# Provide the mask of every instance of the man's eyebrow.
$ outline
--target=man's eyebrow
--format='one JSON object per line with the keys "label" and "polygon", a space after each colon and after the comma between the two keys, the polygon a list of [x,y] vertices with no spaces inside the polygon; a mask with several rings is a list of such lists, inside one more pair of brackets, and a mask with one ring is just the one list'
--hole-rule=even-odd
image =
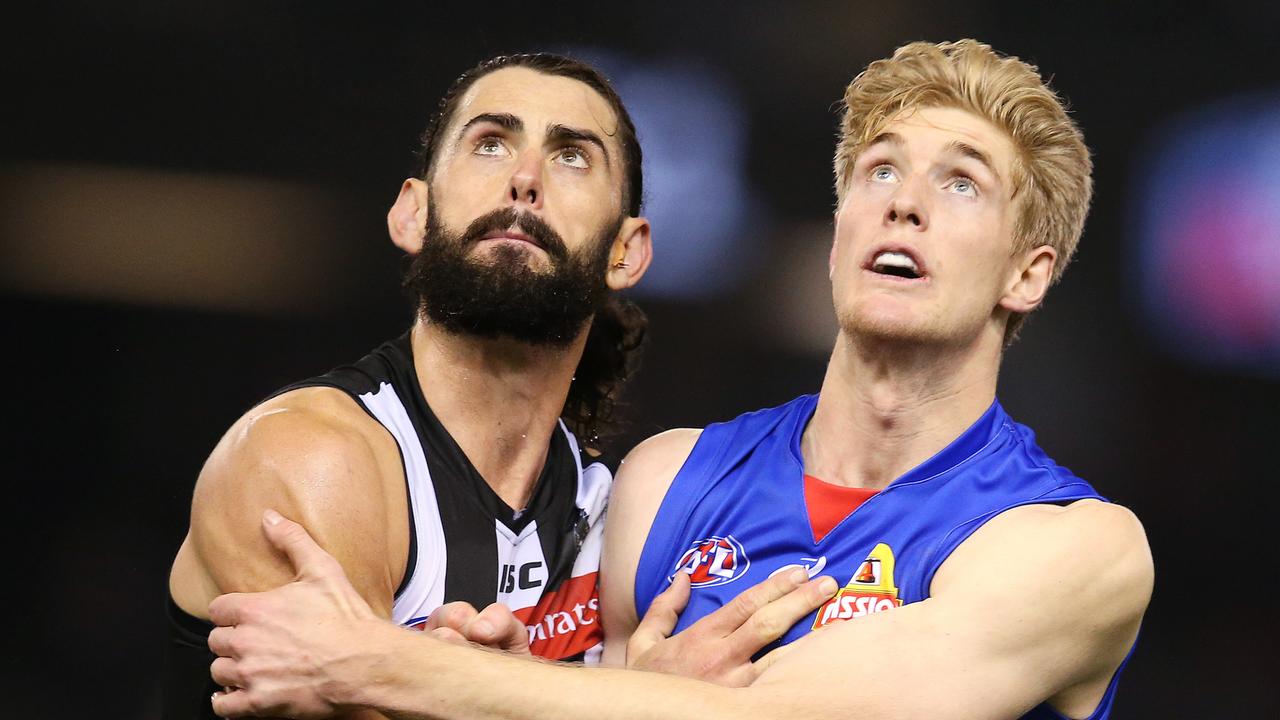
{"label": "man's eyebrow", "polygon": [[501,127],[510,131],[517,132],[523,130],[523,121],[515,115],[508,113],[482,113],[470,119],[462,128],[462,133],[474,125],[482,123],[490,123]]}
{"label": "man's eyebrow", "polygon": [[893,132],[881,132],[865,144],[864,149],[868,149],[879,144],[888,144],[897,147],[903,146],[905,142],[901,135]]}
{"label": "man's eyebrow", "polygon": [[560,124],[553,124],[548,127],[546,139],[550,142],[557,142],[574,141],[590,143],[598,147],[604,158],[607,165],[611,165],[611,159],[607,148],[601,138],[591,131],[567,126]]}
{"label": "man's eyebrow", "polygon": [[969,144],[959,140],[955,140],[948,144],[946,151],[973,159],[984,165],[995,177],[1000,182],[1001,176],[988,154]]}

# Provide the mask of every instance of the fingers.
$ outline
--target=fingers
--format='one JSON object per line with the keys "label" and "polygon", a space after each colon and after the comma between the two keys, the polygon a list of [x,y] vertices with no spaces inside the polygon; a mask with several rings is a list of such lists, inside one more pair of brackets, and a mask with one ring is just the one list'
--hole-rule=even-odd
{"label": "fingers", "polygon": [[233,658],[237,656],[232,647],[232,636],[235,631],[233,627],[215,627],[210,633],[207,640],[208,646],[211,652],[216,656]]}
{"label": "fingers", "polygon": [[776,663],[790,654],[798,647],[804,647],[806,642],[810,641],[816,634],[839,624],[833,623],[816,629],[792,642],[779,646],[751,664],[752,676],[747,683],[752,682]]}
{"label": "fingers", "polygon": [[421,629],[438,639],[457,644],[473,643],[521,654],[529,654],[528,630],[506,605],[498,603],[491,604],[482,611],[478,611],[469,603],[458,601],[442,606],[432,613]]}
{"label": "fingers", "polygon": [[529,633],[527,628],[513,613],[507,606],[499,603],[493,603],[480,612],[468,625],[462,633],[473,642],[519,654],[529,654]]}
{"label": "fingers", "polygon": [[471,604],[464,601],[455,601],[441,606],[431,613],[423,627],[424,631],[430,632],[438,628],[449,628],[459,632],[478,615],[478,611]]}
{"label": "fingers", "polygon": [[460,632],[449,627],[438,627],[428,631],[429,635],[434,638],[451,644],[470,647],[471,643]]}
{"label": "fingers", "polygon": [[244,593],[227,593],[216,598],[209,604],[208,611],[211,623],[218,626],[233,626],[239,624],[241,617],[241,607]]}
{"label": "fingers", "polygon": [[690,595],[690,579],[688,574],[679,571],[673,579],[669,587],[655,598],[637,628],[666,637],[670,636],[678,622],[680,614],[686,606]]}
{"label": "fingers", "polygon": [[730,636],[737,651],[749,656],[785,634],[791,627],[820,606],[838,590],[838,583],[831,577],[825,576],[805,583],[760,607],[737,629]]}
{"label": "fingers", "polygon": [[239,671],[237,661],[226,657],[219,657],[210,665],[210,674],[216,684],[225,687],[238,687],[244,684],[243,677]]}
{"label": "fingers", "polygon": [[263,529],[270,543],[286,555],[299,576],[318,575],[341,570],[336,560],[319,546],[305,529],[297,523],[287,519],[272,509],[267,509],[263,516]]}
{"label": "fingers", "polygon": [[670,636],[678,622],[680,614],[687,604],[690,593],[690,578],[686,573],[678,572],[667,589],[655,597],[648,610],[637,626],[627,644],[627,653],[628,663],[643,655],[657,643]]}
{"label": "fingers", "polygon": [[700,620],[695,624],[702,631],[708,632],[714,637],[724,637],[730,635],[747,622],[761,609],[805,584],[808,579],[807,569],[798,568],[789,572],[779,573],[744,591],[726,605]]}
{"label": "fingers", "polygon": [[211,701],[214,712],[221,717],[228,718],[246,717],[254,715],[254,710],[249,701],[248,694],[242,690],[236,689],[231,692],[219,691],[212,694]]}

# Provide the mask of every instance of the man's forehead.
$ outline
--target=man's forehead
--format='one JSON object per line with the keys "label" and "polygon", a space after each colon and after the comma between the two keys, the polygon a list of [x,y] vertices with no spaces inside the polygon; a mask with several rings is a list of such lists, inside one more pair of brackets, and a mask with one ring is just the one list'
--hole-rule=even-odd
{"label": "man's forehead", "polygon": [[988,156],[996,165],[999,173],[1006,177],[1014,156],[1015,150],[1013,143],[1006,133],[985,119],[966,110],[942,107],[924,107],[903,113],[889,120],[869,141],[868,146],[880,140],[892,144],[910,144],[913,138],[941,151],[953,151],[960,145],[972,146]]}
{"label": "man's forehead", "polygon": [[592,88],[577,79],[548,74],[522,67],[511,67],[495,71],[478,79],[461,98],[453,117],[459,127],[480,114],[509,114],[521,120],[525,127],[540,131],[545,127],[558,124],[592,131],[604,137],[613,136],[617,131],[618,120],[608,101]]}

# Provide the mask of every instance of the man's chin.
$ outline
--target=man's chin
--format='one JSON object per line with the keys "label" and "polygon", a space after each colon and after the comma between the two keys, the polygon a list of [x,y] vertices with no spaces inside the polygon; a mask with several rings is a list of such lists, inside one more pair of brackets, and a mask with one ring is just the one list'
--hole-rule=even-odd
{"label": "man's chin", "polygon": [[[472,340],[487,341],[501,343],[511,343],[537,348],[560,350],[569,347],[580,334],[586,322],[573,329],[566,327],[555,329],[527,326],[516,327],[504,322],[500,324],[487,320],[476,321],[476,318],[440,317],[424,311],[423,315],[426,319],[442,328],[451,335]],[[506,322],[510,318],[502,318]]]}
{"label": "man's chin", "polygon": [[946,342],[946,338],[941,336],[919,318],[903,316],[899,314],[877,313],[867,313],[842,313],[839,319],[839,325],[842,332],[852,339],[878,343],[912,345]]}
{"label": "man's chin", "polygon": [[551,259],[543,249],[530,243],[514,240],[497,239],[478,241],[468,255],[468,260],[479,267],[491,268],[496,267],[522,267],[538,274],[547,274],[553,271]]}

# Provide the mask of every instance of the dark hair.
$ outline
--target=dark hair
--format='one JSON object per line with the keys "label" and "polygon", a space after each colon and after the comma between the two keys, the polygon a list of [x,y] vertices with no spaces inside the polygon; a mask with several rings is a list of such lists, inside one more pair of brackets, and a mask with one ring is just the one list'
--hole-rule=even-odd
{"label": "dark hair", "polygon": [[561,414],[566,424],[585,446],[599,449],[603,442],[620,433],[622,424],[616,414],[618,398],[625,383],[638,368],[648,327],[647,315],[634,302],[612,292],[594,316],[583,352]]}
{"label": "dark hair", "polygon": [[461,97],[478,80],[488,74],[507,67],[524,67],[549,75],[565,77],[581,82],[594,90],[606,100],[616,115],[618,122],[616,136],[623,150],[624,169],[623,204],[631,218],[640,215],[643,191],[642,154],[633,123],[620,97],[603,74],[589,65],[567,57],[549,53],[531,53],[498,56],[485,61],[466,71],[455,80],[441,100],[437,112],[430,119],[420,138],[417,173],[418,177],[426,179],[441,141],[440,133],[449,125]]}
{"label": "dark hair", "polygon": [[[647,316],[635,303],[611,292],[595,315],[561,415],[566,424],[584,446],[598,449],[604,440],[619,433],[621,424],[616,416],[618,398],[625,382],[637,369],[648,326]],[[634,125],[621,99],[604,75],[588,65],[566,57],[547,53],[501,55],[478,64],[458,77],[440,101],[438,111],[429,121],[421,136],[417,175],[426,180],[440,142],[440,133],[449,125],[461,96],[481,77],[505,67],[525,67],[547,74],[578,80],[597,92],[610,104],[618,120],[617,138],[623,149],[625,177],[622,201],[630,217],[640,215],[643,191],[642,156]]]}

